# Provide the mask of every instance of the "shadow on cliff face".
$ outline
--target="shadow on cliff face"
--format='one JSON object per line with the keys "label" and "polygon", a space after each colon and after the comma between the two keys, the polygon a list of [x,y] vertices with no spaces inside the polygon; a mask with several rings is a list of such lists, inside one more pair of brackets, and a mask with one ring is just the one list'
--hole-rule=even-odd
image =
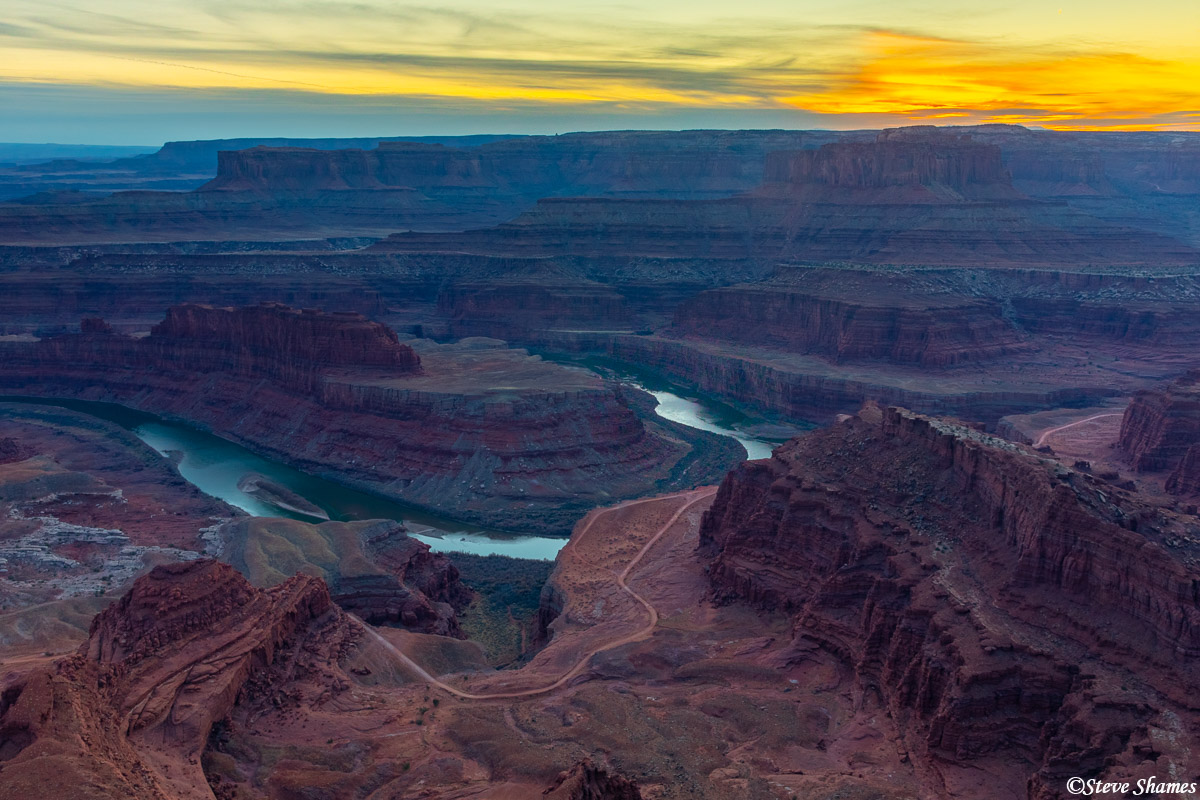
{"label": "shadow on cliff face", "polygon": [[743,601],[792,616],[796,664],[827,654],[851,669],[862,692],[878,694],[910,756],[933,769],[951,797],[976,768],[991,774],[1006,796],[1058,797],[1068,776],[1096,776],[1118,781],[1164,774],[1195,775],[1195,715],[1191,698],[1200,687],[1190,663],[1200,651],[1200,609],[1193,588],[1200,541],[1194,518],[1149,504],[1137,495],[1029,449],[956,422],[871,406],[857,416],[791,442],[768,460],[747,463],[727,477],[701,527],[701,552],[710,558],[711,597],[719,602]]}

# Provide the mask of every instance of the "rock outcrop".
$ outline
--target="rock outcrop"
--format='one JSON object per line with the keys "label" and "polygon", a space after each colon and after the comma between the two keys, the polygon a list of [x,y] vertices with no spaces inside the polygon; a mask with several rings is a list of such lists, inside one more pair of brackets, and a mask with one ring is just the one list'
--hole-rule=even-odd
{"label": "rock outcrop", "polygon": [[0,437],[0,464],[5,464],[24,460],[30,457],[34,454],[32,450],[24,446],[13,437]]}
{"label": "rock outcrop", "polygon": [[1176,465],[1167,479],[1165,486],[1167,492],[1178,495],[1200,495],[1200,442],[1190,446]]}
{"label": "rock outcrop", "polygon": [[149,339],[166,360],[185,358],[188,369],[197,371],[218,370],[251,376],[268,377],[299,391],[316,391],[320,372],[328,370],[385,370],[389,375],[420,371],[420,359],[410,346],[400,343],[394,330],[352,312],[325,313],[312,309],[298,310],[277,303],[264,303],[250,308],[222,309],[190,304],[169,308],[164,320],[153,327]]}
{"label": "rock outcrop", "polygon": [[50,796],[66,800],[101,796],[159,800],[214,797],[199,763],[211,731],[237,704],[294,705],[300,696],[335,695],[349,686],[338,665],[360,635],[360,627],[337,610],[321,580],[301,575],[265,592],[252,587],[232,568],[210,560],[159,567],[137,581],[127,595],[94,618],[89,638],[78,653],[37,670],[4,687],[0,713],[0,739],[3,743],[0,793],[7,797]]}
{"label": "rock outcrop", "polygon": [[1141,503],[1131,494],[1023,448],[955,423],[892,408],[867,407],[857,417],[786,444],[769,461],[749,462],[728,476],[702,526],[701,550],[709,556],[713,596],[720,601],[744,601],[792,616],[796,663],[813,647],[840,658],[855,676],[866,703],[873,696],[895,722],[905,751],[924,767],[929,796],[959,796],[940,764],[975,764],[1004,781],[997,794],[1043,798],[1063,796],[1068,776],[1101,777],[1123,780],[1166,775],[1197,780],[1194,694],[1200,686],[1190,665],[1200,652],[1200,603],[1194,583],[1200,540],[1186,519]]}
{"label": "rock outcrop", "polygon": [[1140,472],[1175,470],[1186,457],[1191,447],[1200,443],[1200,370],[1195,370],[1164,387],[1138,392],[1124,413],[1118,444],[1129,458],[1134,469]]}
{"label": "rock outcrop", "polygon": [[323,579],[337,605],[372,624],[402,627],[415,632],[462,637],[456,613],[464,608],[475,595],[460,582],[458,570],[445,554],[431,552],[430,546],[411,536],[402,524],[390,521],[323,522],[316,524],[289,519],[256,517],[236,520],[227,526],[224,533],[230,543],[223,557],[259,588],[275,587],[297,571]]}
{"label": "rock outcrop", "polygon": [[613,775],[588,759],[577,764],[570,770],[562,774],[556,784],[543,792],[543,796],[549,800],[642,800],[642,795],[636,784],[618,775]]}

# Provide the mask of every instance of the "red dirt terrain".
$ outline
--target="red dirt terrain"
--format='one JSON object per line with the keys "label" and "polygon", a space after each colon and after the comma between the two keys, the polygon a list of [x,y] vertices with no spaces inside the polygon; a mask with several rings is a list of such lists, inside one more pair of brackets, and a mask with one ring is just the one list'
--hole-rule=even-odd
{"label": "red dirt terrain", "polygon": [[124,428],[89,415],[51,405],[0,403],[0,664],[72,650],[86,634],[89,617],[125,590],[134,579],[155,566],[217,555],[236,566],[256,587],[271,587],[301,571],[328,581],[336,603],[375,622],[401,626],[413,631],[460,636],[456,614],[472,597],[448,559],[409,535],[402,524],[381,521],[329,522],[317,525],[287,519],[246,517],[241,511],[202,493],[182,478],[173,465]]}
{"label": "red dirt terrain", "polygon": [[204,494],[181,478],[173,466],[128,431],[100,419],[58,407],[3,402],[0,413],[0,612],[6,612],[0,635],[5,650],[54,646],[52,641],[42,642],[42,625],[33,614],[21,616],[18,609],[61,599],[93,597],[121,589],[134,577],[158,563],[190,559],[219,550],[219,527],[242,512]]}
{"label": "red dirt terrain", "polygon": [[213,797],[199,760],[214,724],[224,717],[239,698],[272,706],[297,700],[278,693],[278,677],[290,676],[294,693],[301,685],[314,694],[343,692],[349,685],[337,664],[361,631],[339,612],[319,579],[299,576],[270,591],[257,591],[231,568],[210,560],[158,568],[135,584],[132,590],[93,621],[90,637],[77,654],[36,671],[5,687],[1,729],[6,753],[0,776],[0,792],[7,796],[170,798]]}
{"label": "red dirt terrain", "polygon": [[[229,569],[208,561],[159,570],[140,580],[125,600],[100,617],[79,654],[46,667],[8,673],[0,727],[15,744],[0,765],[3,791],[21,791],[43,778],[63,787],[93,787],[139,797],[517,798],[784,798],[797,786],[817,787],[824,797],[847,791],[881,797],[917,797],[911,769],[900,761],[882,721],[855,711],[846,676],[827,669],[804,671],[783,666],[789,651],[785,619],[703,602],[708,582],[695,551],[701,515],[713,491],[632,502],[595,513],[585,520],[560,561],[547,607],[550,641],[524,668],[488,673],[462,643],[382,628],[369,635],[331,605],[318,580],[300,576],[265,592],[252,588]],[[119,711],[96,720],[95,707],[105,702]]]}

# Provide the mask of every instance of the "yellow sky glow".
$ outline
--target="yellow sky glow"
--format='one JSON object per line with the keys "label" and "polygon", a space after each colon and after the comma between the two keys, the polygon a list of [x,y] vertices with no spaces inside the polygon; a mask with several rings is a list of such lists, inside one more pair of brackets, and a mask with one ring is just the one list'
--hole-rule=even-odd
{"label": "yellow sky glow", "polygon": [[542,5],[516,1],[506,10],[475,0],[431,8],[369,0],[278,0],[249,7],[229,1],[118,0],[96,7],[11,0],[0,23],[0,82],[6,84],[225,90],[271,90],[352,96],[369,95],[555,106],[601,104],[638,108],[796,109],[850,119],[863,114],[902,121],[1015,122],[1061,128],[1196,129],[1200,119],[1200,3],[1151,0],[1132,12],[1114,0],[1069,4],[1060,9],[1024,0],[968,11],[948,0],[926,0],[918,10],[903,2],[761,2],[738,17],[724,4],[667,0],[650,12],[616,4],[566,3],[548,15]]}
{"label": "yellow sky glow", "polygon": [[922,120],[966,116],[981,122],[1006,122],[1067,129],[1095,127],[1088,122],[1104,118],[1108,129],[1140,129],[1184,126],[1176,122],[1157,123],[1149,121],[1159,115],[1200,107],[1200,57],[1184,60],[1153,59],[1129,53],[1106,53],[1044,56],[878,32],[870,36],[865,55],[848,74],[836,77],[827,90],[790,97],[786,101],[798,107],[829,114],[883,113]]}

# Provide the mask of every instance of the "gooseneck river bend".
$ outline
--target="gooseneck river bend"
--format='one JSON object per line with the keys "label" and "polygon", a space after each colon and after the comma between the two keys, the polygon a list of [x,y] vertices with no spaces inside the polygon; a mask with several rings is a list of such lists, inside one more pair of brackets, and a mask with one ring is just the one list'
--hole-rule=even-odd
{"label": "gooseneck river bend", "polygon": [[[332,520],[392,519],[405,522],[416,537],[440,551],[551,560],[567,542],[565,538],[515,535],[491,531],[337,483],[262,457],[233,442],[184,424],[118,405],[99,402],[9,396],[0,400],[39,403],[64,407],[113,422],[129,430],[163,456],[174,459],[181,476],[206,493],[255,516],[282,516],[313,520],[270,505],[245,492],[238,484],[253,472],[265,476],[323,509]],[[622,381],[649,392],[658,400],[657,413],[667,420],[738,439],[752,459],[768,457],[777,443],[743,433],[736,426],[736,413],[718,404],[689,398],[663,387],[667,385],[654,380],[651,388],[636,379],[622,376]]]}

